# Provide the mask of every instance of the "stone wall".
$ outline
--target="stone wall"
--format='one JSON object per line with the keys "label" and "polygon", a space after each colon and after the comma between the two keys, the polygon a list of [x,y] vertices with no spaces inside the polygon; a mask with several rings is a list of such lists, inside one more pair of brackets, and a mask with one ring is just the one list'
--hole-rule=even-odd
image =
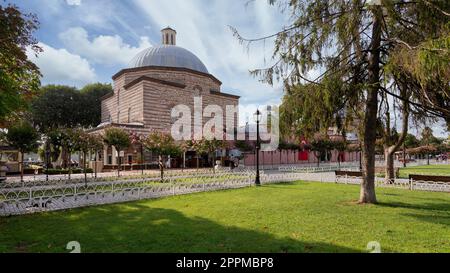
{"label": "stone wall", "polygon": [[[133,70],[120,74],[114,78],[114,94],[102,101],[102,122],[108,122],[110,115],[113,123],[120,123],[139,122],[143,123],[145,128],[143,131],[158,130],[170,131],[171,125],[177,120],[171,118],[171,112],[173,107],[180,104],[188,106],[191,110],[193,117],[194,101],[194,96],[201,96],[203,109],[209,105],[217,105],[223,108],[223,114],[224,128],[226,128],[226,115],[225,111],[227,105],[238,105],[239,98],[235,96],[231,96],[220,92],[220,82],[212,76],[205,74],[174,69],[175,70],[148,68],[150,69],[143,69]],[[163,81],[140,80],[144,75],[152,79],[158,79]],[[211,118],[203,117],[203,125]],[[234,118],[234,124],[237,125],[237,114]],[[191,124],[194,125],[193,118]]]}

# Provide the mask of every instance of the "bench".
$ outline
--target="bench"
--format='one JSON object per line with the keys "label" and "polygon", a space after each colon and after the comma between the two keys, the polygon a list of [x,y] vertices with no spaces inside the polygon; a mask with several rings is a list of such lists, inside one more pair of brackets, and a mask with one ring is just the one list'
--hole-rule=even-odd
{"label": "bench", "polygon": [[409,175],[409,179],[412,181],[418,181],[431,182],[435,182],[450,183],[450,176],[439,176],[421,175]]}
{"label": "bench", "polygon": [[348,180],[349,178],[351,179],[358,178],[362,178],[363,176],[362,172],[358,171],[335,171],[335,183],[339,183],[339,180],[342,178],[346,179],[343,181],[347,184],[359,184],[360,182],[361,181],[356,181],[358,182]]}
{"label": "bench", "polygon": [[450,176],[442,176],[420,175],[409,175],[409,179],[411,187],[411,190],[416,190],[437,191],[450,192]]}
{"label": "bench", "polygon": [[362,172],[358,171],[335,171],[335,175],[340,177],[361,177],[363,176]]}

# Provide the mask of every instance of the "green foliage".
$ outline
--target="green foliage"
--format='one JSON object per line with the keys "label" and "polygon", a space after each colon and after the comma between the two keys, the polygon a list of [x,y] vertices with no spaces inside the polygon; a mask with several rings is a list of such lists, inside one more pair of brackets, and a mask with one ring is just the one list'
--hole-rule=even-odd
{"label": "green foliage", "polygon": [[30,48],[32,52],[36,54],[42,51],[38,44],[37,40],[33,37],[33,32],[38,28],[38,22],[35,15],[31,14],[23,14],[16,6],[10,5],[4,7],[0,4],[0,124],[4,124],[11,115],[17,116],[21,111],[25,110],[30,99],[34,96],[38,89],[40,84],[39,76],[41,76],[38,67],[28,59],[26,49]]}
{"label": "green foliage", "polygon": [[422,130],[421,137],[421,144],[425,145],[429,145],[432,141],[434,138],[433,134],[433,130],[429,127],[427,126]]}
{"label": "green foliage", "polygon": [[331,143],[331,147],[336,150],[340,152],[343,152],[348,150],[348,144],[346,140],[332,140]]}
{"label": "green foliage", "polygon": [[94,127],[101,123],[101,98],[107,94],[112,93],[113,91],[111,84],[94,83],[85,86],[80,90],[82,103],[84,103],[80,106],[83,110],[81,114],[81,118],[83,122],[84,127]]}
{"label": "green foliage", "polygon": [[75,87],[71,87],[58,85],[49,85],[42,88],[39,96],[32,102],[31,111],[31,116],[34,124],[43,132],[48,132],[60,128],[73,128],[84,125],[81,115],[84,109],[81,103],[81,96],[79,92]]}
{"label": "green foliage", "polygon": [[282,142],[279,143],[278,149],[281,150],[299,150],[301,149],[300,145],[294,143],[290,143],[282,141]]}
{"label": "green foliage", "polygon": [[[325,131],[331,126],[336,126],[342,130],[344,126],[342,122],[342,111],[344,111],[346,106],[345,104],[348,100],[350,95],[354,99],[354,95],[349,86],[341,81],[339,78],[334,77],[331,79],[325,78],[321,85],[312,84],[310,83],[291,86],[286,94],[280,107],[280,125],[282,135],[289,137],[293,135],[302,135],[307,137],[311,137],[319,131]],[[349,121],[352,116],[349,115],[347,117]]]}
{"label": "green foliage", "polygon": [[38,133],[29,123],[25,122],[21,122],[9,128],[6,134],[6,141],[12,146],[17,149],[22,153],[27,153],[37,151],[38,146],[38,142],[40,137]]}
{"label": "green foliage", "polygon": [[200,154],[206,154],[215,153],[218,149],[222,149],[226,148],[227,145],[226,145],[225,141],[215,139],[215,138],[211,140],[204,138],[203,139],[195,142],[194,149]]}
{"label": "green foliage", "polygon": [[158,131],[154,131],[147,136],[147,138],[143,140],[143,144],[146,149],[160,156],[176,156],[181,154],[181,150],[179,146],[175,142],[173,138],[170,134]]}
{"label": "green foliage", "polygon": [[99,135],[89,134],[88,137],[88,144],[89,150],[95,152],[102,151],[104,147],[104,142],[103,137]]}
{"label": "green foliage", "polygon": [[420,145],[420,141],[415,136],[411,134],[407,134],[407,135],[404,142],[406,148],[414,148],[419,146]]}
{"label": "green foliage", "polygon": [[234,147],[243,152],[249,152],[254,151],[255,147],[255,143],[250,141],[242,140],[238,140],[234,142]]}
{"label": "green foliage", "polygon": [[73,87],[57,85],[49,85],[41,88],[40,94],[33,102],[31,108],[31,117],[34,123],[44,132],[50,131],[59,128],[73,128],[80,127],[89,128],[97,126],[101,121],[101,97],[112,91],[111,85],[98,83],[96,84],[87,85],[80,91]]}
{"label": "green foliage", "polygon": [[122,129],[118,128],[109,128],[105,130],[105,133],[103,137],[105,143],[110,146],[114,146],[118,151],[121,151],[129,147],[131,144],[130,138],[128,133]]}
{"label": "green foliage", "polygon": [[333,145],[332,141],[325,137],[315,137],[311,142],[310,144],[311,152],[312,150],[317,158],[321,158],[327,155],[329,151],[333,149]]}

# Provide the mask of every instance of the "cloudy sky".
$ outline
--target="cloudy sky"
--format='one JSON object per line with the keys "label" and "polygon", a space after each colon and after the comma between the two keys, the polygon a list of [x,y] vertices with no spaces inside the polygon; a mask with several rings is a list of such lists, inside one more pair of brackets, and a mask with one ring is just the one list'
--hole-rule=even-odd
{"label": "cloudy sky", "polygon": [[[160,29],[169,26],[177,30],[177,44],[191,51],[201,59],[211,73],[223,82],[222,91],[241,96],[241,125],[248,119],[252,119],[251,115],[258,106],[279,103],[283,94],[280,85],[268,86],[249,75],[249,70],[270,66],[273,47],[272,41],[253,45],[249,51],[234,38],[228,26],[236,27],[243,36],[252,38],[274,33],[287,24],[288,16],[280,12],[277,7],[268,5],[266,0],[217,0],[211,1],[201,0],[15,0],[9,0],[24,11],[35,13],[40,21],[40,27],[36,34],[44,51],[37,59],[32,53],[29,57],[38,64],[44,76],[42,80],[43,84],[65,84],[79,87],[92,82],[110,83],[112,75],[126,67],[133,57],[143,49],[160,44]],[[447,135],[442,122],[431,124],[436,134],[442,136]],[[418,133],[422,129],[411,127],[411,133]]]}
{"label": "cloudy sky", "polygon": [[131,59],[143,49],[160,44],[160,29],[169,26],[177,30],[177,44],[191,51],[201,59],[211,73],[223,82],[222,91],[242,96],[241,105],[251,108],[261,105],[279,103],[283,90],[278,86],[272,87],[262,83],[248,74],[249,70],[268,66],[271,62],[272,45],[271,41],[252,46],[249,51],[234,38],[228,26],[236,27],[246,37],[257,37],[275,32],[285,25],[287,16],[279,12],[278,8],[267,4],[266,0],[250,1],[246,6],[247,0],[219,0],[215,1],[195,0],[82,0],[15,0],[10,2],[16,4],[24,11],[36,13],[40,22],[40,29],[35,33],[44,51],[37,58],[30,54],[31,59],[39,65],[44,76],[43,84],[55,83],[73,85],[79,87],[92,82],[111,82],[111,76],[128,65]]}

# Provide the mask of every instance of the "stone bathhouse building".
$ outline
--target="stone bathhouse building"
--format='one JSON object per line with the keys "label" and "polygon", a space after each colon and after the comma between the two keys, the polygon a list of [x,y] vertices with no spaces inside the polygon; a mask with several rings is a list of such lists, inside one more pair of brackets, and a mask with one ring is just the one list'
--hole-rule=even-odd
{"label": "stone bathhouse building", "polygon": [[[133,59],[128,67],[121,70],[113,76],[113,92],[103,97],[101,105],[102,111],[101,124],[89,132],[98,134],[111,127],[118,127],[144,136],[153,130],[164,131],[170,133],[171,127],[175,121],[171,116],[172,108],[179,104],[187,105],[194,114],[194,97],[201,97],[203,109],[209,105],[217,105],[224,109],[223,118],[225,129],[227,121],[225,111],[227,105],[238,106],[240,97],[221,92],[221,81],[209,73],[204,64],[193,53],[176,45],[176,31],[170,28],[164,28],[162,32],[162,45],[149,48],[141,52]],[[98,161],[103,162],[104,169],[113,168],[118,165],[119,159],[125,167],[141,163],[140,147],[132,147],[119,155],[114,147],[105,147],[103,153],[98,156]],[[145,152],[145,162],[150,163],[155,161],[155,157],[151,153]],[[186,158],[186,166],[191,165],[190,161],[194,154],[187,153]],[[180,159],[172,161],[172,166],[179,167],[183,164]],[[237,125],[237,112],[233,123]],[[203,117],[203,124],[210,119]]]}

